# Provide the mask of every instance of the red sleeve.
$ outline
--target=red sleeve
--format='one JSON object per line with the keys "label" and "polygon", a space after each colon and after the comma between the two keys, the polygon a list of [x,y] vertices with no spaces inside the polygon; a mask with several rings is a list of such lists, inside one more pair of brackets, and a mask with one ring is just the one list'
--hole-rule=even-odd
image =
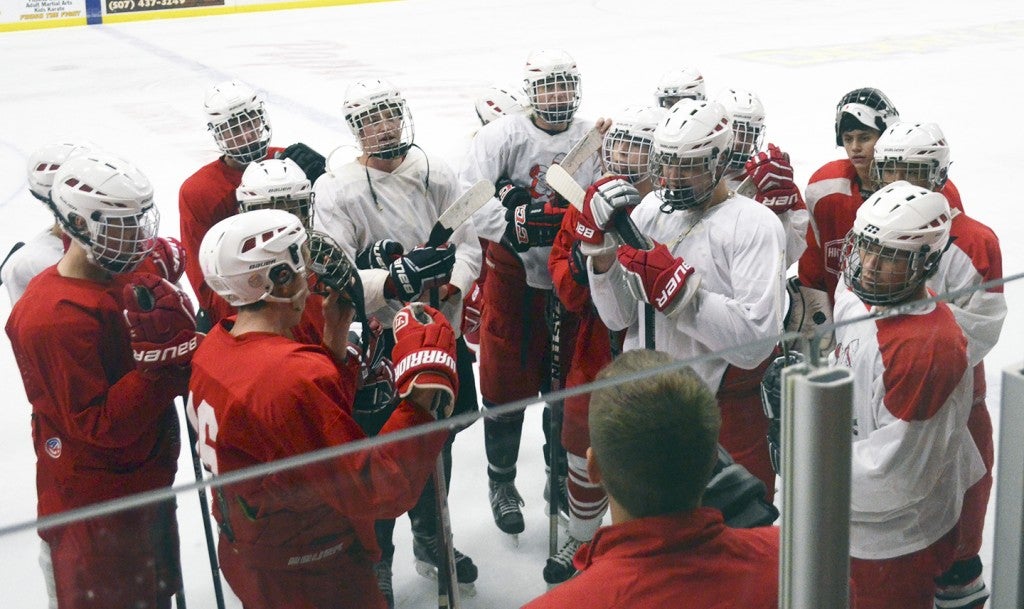
{"label": "red sleeve", "polygon": [[[213,292],[204,280],[199,261],[199,251],[202,240],[208,230],[219,221],[236,213],[231,204],[236,205],[233,191],[225,195],[224,190],[230,190],[230,185],[218,183],[214,178],[214,171],[206,166],[184,182],[179,190],[179,213],[181,241],[187,254],[186,261],[186,274],[197,298],[200,308],[206,309],[213,324],[235,313],[234,308]],[[225,204],[224,197],[229,197],[231,201]]]}
{"label": "red sleeve", "polygon": [[582,286],[573,279],[569,267],[569,260],[573,243],[575,239],[573,235],[577,218],[580,212],[573,207],[569,207],[564,215],[561,228],[557,234],[551,249],[548,262],[548,266],[554,286],[555,292],[567,310],[574,313],[579,313],[586,309],[591,300],[589,288]]}

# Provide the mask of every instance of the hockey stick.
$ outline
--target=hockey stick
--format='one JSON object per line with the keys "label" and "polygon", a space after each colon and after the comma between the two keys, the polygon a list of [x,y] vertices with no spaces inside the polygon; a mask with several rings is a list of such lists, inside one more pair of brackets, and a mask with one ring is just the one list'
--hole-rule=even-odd
{"label": "hockey stick", "polygon": [[[0,262],[0,273],[2,273],[3,268],[4,268],[12,255],[25,245],[25,243],[20,241],[14,244],[2,262]],[[0,286],[3,283],[2,278],[0,278]]]}
{"label": "hockey stick", "polygon": [[431,247],[436,247],[446,242],[457,228],[465,222],[488,201],[494,197],[494,185],[486,180],[480,180],[454,201],[449,206],[440,216],[432,228],[426,244]]}
{"label": "hockey stick", "polygon": [[[554,556],[558,551],[558,524],[559,504],[561,497],[561,487],[559,478],[561,451],[560,452],[564,401],[557,400],[549,403],[550,411],[548,449],[549,453],[548,492],[549,512],[549,556]],[[550,370],[549,391],[558,391],[561,387],[561,319],[563,308],[557,294],[552,290],[549,296],[549,306],[552,318],[550,333]]]}
{"label": "hockey stick", "polygon": [[[583,164],[588,159],[600,149],[603,141],[603,136],[596,125],[588,131],[566,154],[557,164],[569,174],[574,174]],[[549,183],[553,188],[555,187]]]}
{"label": "hockey stick", "polygon": [[[204,488],[199,488],[198,493],[213,584],[217,609],[224,609],[225,605],[219,566],[213,533],[208,500]],[[182,403],[186,418],[186,426],[195,479],[197,483],[202,483],[204,479],[198,451],[198,431],[192,425],[188,415],[188,394],[182,396]],[[197,331],[205,333],[209,331],[212,325],[206,309],[200,309],[196,317]]]}

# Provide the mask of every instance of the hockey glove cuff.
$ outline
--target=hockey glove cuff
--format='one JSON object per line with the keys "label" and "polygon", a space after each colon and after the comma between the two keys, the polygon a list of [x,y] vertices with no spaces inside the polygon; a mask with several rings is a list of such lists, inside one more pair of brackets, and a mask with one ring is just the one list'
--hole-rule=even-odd
{"label": "hockey glove cuff", "polygon": [[777,214],[788,211],[798,204],[800,199],[798,190],[793,180],[793,172],[788,153],[782,152],[775,144],[769,144],[767,151],[759,152],[748,160],[745,166],[745,171],[756,187],[755,200],[763,204]]}
{"label": "hockey glove cuff", "polygon": [[668,316],[673,315],[692,300],[695,295],[700,282],[699,276],[694,275],[694,270],[681,258],[673,256],[664,244],[656,243],[652,250],[640,250],[624,244],[618,248],[617,257],[624,269],[627,282],[633,295],[639,300],[652,304],[656,310]]}
{"label": "hockey glove cuff", "polygon": [[185,271],[186,257],[186,252],[180,241],[172,237],[156,237],[154,247],[150,255],[151,260],[161,276],[172,284],[177,284]]}
{"label": "hockey glove cuff", "polygon": [[406,398],[417,388],[436,390],[441,397],[440,403],[434,402],[440,409],[439,415],[450,416],[458,389],[458,379],[456,367],[456,339],[450,324],[441,312],[423,303],[412,303],[402,308],[395,316],[393,326],[396,344],[392,351],[392,357],[395,364],[395,374],[399,397]]}

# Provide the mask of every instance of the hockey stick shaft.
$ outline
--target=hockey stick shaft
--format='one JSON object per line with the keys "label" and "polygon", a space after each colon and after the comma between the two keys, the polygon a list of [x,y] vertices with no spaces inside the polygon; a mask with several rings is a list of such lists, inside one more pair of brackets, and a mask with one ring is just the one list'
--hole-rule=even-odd
{"label": "hockey stick shaft", "polygon": [[[554,556],[558,551],[558,516],[560,507],[561,491],[559,478],[561,454],[561,437],[564,402],[558,400],[550,403],[549,458],[548,486],[549,490],[549,555]],[[550,342],[550,372],[549,391],[556,391],[561,388],[562,306],[556,294],[552,291],[549,297],[552,318]]]}
{"label": "hockey stick shaft", "polygon": [[[443,451],[438,455],[433,476],[434,480],[435,504],[438,522],[437,527],[438,551],[440,562],[437,569],[438,601],[438,609],[458,609],[460,604],[453,542],[447,493],[447,486],[445,474],[444,455]],[[440,310],[440,302],[439,287],[430,288],[429,297],[431,307]]]}
{"label": "hockey stick shaft", "polygon": [[[16,252],[26,244],[20,241],[14,244],[8,253],[0,264],[0,273],[6,265],[9,260],[14,254]],[[2,279],[0,279],[0,285],[2,285]]]}

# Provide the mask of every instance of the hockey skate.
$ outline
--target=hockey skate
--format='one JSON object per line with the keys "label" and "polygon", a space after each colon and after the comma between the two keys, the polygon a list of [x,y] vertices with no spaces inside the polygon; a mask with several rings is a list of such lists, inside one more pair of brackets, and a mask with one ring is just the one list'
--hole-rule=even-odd
{"label": "hockey skate", "polygon": [[576,575],[578,571],[575,568],[573,564],[573,558],[577,550],[582,546],[582,542],[570,536],[560,550],[553,556],[549,557],[543,570],[543,576],[546,583],[553,585],[564,582]]}
{"label": "hockey skate", "polygon": [[[567,476],[561,475],[558,478],[559,489],[558,504],[558,514],[560,526],[568,527],[569,517],[569,501],[567,489]],[[550,505],[550,473],[546,469],[546,480],[543,495],[544,500]],[[549,508],[546,513],[551,513]]]}
{"label": "hockey skate", "polygon": [[395,605],[392,581],[392,566],[389,560],[384,559],[373,564],[373,567],[379,589],[386,600],[388,609],[394,609]]}
{"label": "hockey skate", "polygon": [[525,503],[518,492],[513,481],[501,482],[490,479],[489,484],[489,492],[491,508],[496,525],[505,533],[513,536],[514,540],[518,546],[518,534],[525,530],[525,524],[521,509]]}
{"label": "hockey skate", "polygon": [[[429,579],[436,580],[438,566],[440,562],[437,535],[428,536],[414,535],[413,542],[413,552],[416,560],[415,567],[418,574]],[[463,596],[470,597],[475,596],[475,582],[478,576],[478,570],[471,558],[465,555],[458,550],[453,548],[455,560],[456,574],[460,592]]]}

